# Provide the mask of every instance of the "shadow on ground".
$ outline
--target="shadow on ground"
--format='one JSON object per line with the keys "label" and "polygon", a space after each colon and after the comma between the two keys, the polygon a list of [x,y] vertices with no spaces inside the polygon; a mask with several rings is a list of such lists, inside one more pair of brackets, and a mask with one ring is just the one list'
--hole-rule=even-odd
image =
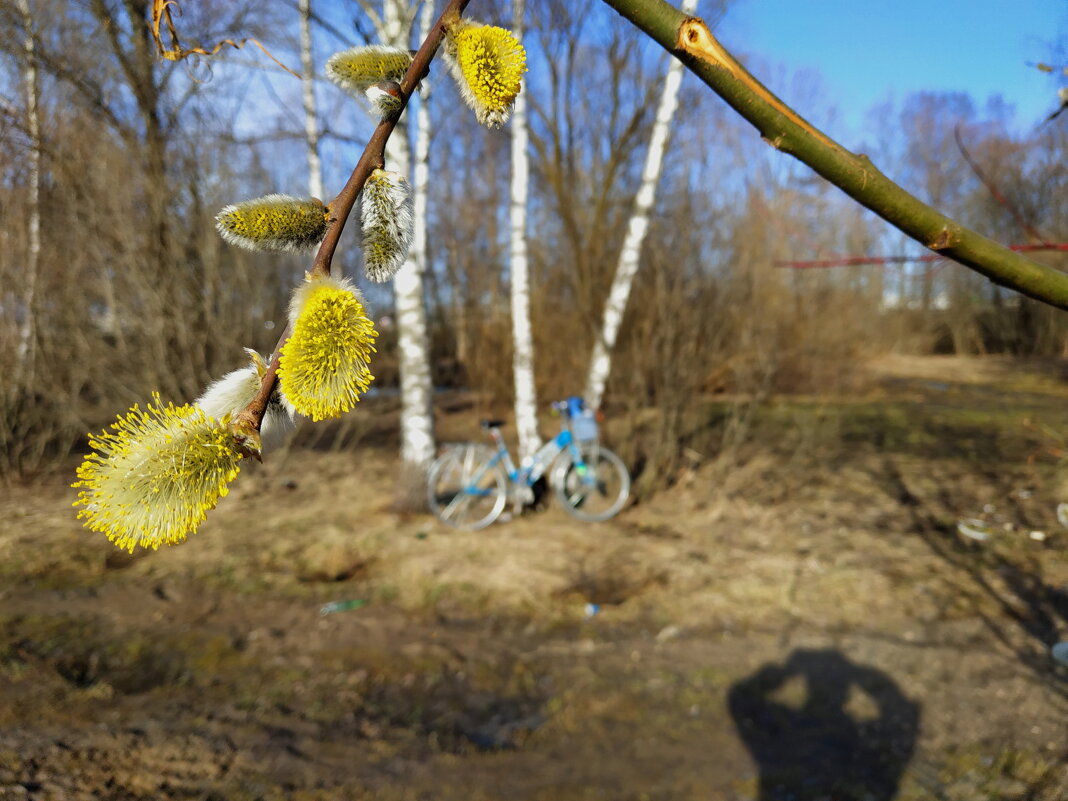
{"label": "shadow on ground", "polygon": [[895,682],[882,671],[850,661],[836,650],[795,650],[783,664],[767,664],[752,675],[733,685],[729,692],[729,709],[739,734],[759,768],[759,801],[804,801],[829,798],[838,801],[891,801],[897,794],[901,777],[914,749],[920,718],[920,706],[904,696]]}

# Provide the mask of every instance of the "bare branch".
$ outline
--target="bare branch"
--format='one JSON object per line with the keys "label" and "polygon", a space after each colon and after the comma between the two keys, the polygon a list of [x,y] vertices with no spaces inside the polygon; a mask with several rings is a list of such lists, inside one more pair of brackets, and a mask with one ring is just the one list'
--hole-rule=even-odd
{"label": "bare branch", "polygon": [[[313,10],[310,14],[309,20],[347,46],[351,46],[351,41],[352,37],[344,33],[331,23]],[[299,4],[298,0],[284,0],[285,4],[294,10],[299,10]]]}
{"label": "bare branch", "polygon": [[384,24],[382,18],[369,0],[357,0],[359,5],[369,19],[379,36],[379,39],[383,37]]}

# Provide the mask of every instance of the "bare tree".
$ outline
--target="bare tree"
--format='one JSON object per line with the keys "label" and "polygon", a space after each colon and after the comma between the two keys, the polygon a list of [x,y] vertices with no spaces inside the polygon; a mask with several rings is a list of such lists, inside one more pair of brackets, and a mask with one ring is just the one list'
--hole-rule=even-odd
{"label": "bare tree", "polygon": [[[595,409],[600,407],[607,379],[611,369],[611,356],[627,304],[632,284],[640,263],[641,250],[648,228],[673,117],[678,104],[678,94],[683,68],[682,62],[672,58],[661,94],[641,182],[620,254],[618,266],[604,309],[600,334],[595,340],[588,373],[585,394],[587,404]],[[698,0],[684,0],[682,10],[687,14],[693,14]]]}
{"label": "bare tree", "polygon": [[[425,276],[428,270],[427,232],[428,228],[427,217],[429,194],[430,172],[429,168],[431,123],[429,102],[431,94],[431,85],[429,80],[425,79],[419,85],[419,101],[415,111],[416,123],[416,133],[413,175],[413,205],[414,219],[411,255],[417,265],[419,274]],[[427,36],[433,20],[433,3],[424,1],[421,12],[418,39],[423,41]]]}
{"label": "bare tree", "polygon": [[531,152],[532,201],[527,226],[538,233],[528,241],[532,286],[532,313],[540,322],[533,332],[539,362],[553,367],[537,374],[539,392],[574,394],[575,381],[585,377],[590,349],[600,327],[599,317],[618,258],[618,247],[640,179],[641,162],[638,156],[648,139],[653,110],[647,99],[656,95],[655,59],[639,58],[641,37],[598,8],[598,4],[553,1],[528,8],[528,41],[546,56],[539,66],[544,72],[541,90],[528,93],[527,102]]}
{"label": "bare tree", "polygon": [[15,0],[24,31],[23,48],[24,59],[23,75],[26,109],[26,130],[29,139],[27,217],[27,245],[26,264],[23,273],[22,319],[19,327],[16,351],[16,373],[13,384],[17,388],[32,373],[36,339],[36,297],[41,249],[40,229],[41,223],[40,195],[41,181],[41,149],[40,118],[38,106],[39,82],[34,26],[34,21],[27,0]]}
{"label": "bare tree", "polygon": [[[401,450],[405,465],[421,468],[434,457],[435,445],[431,408],[432,396],[432,380],[428,352],[427,320],[424,293],[424,260],[415,246],[394,279],[395,302],[398,331],[398,352],[401,386]],[[371,16],[383,44],[408,49],[413,7],[405,0],[384,0],[382,14]],[[404,175],[412,173],[407,121],[403,117],[388,144],[386,154],[389,168]],[[429,115],[417,115],[417,139],[429,139]],[[417,226],[425,224],[425,214],[416,214]],[[422,236],[425,251],[425,232]]]}
{"label": "bare tree", "polygon": [[302,78],[303,100],[305,120],[305,136],[309,182],[309,191],[312,197],[322,198],[323,193],[322,170],[318,147],[319,132],[314,85],[315,73],[312,49],[311,22],[311,0],[298,0],[300,19],[300,43]]}
{"label": "bare tree", "polygon": [[[511,227],[510,269],[512,322],[513,328],[513,369],[515,385],[515,415],[521,460],[531,457],[540,445],[537,422],[537,406],[534,370],[533,338],[531,328],[529,278],[526,231],[529,172],[528,138],[525,95],[521,93],[516,99],[512,122],[512,170],[510,220]],[[525,0],[513,0],[513,29],[516,36],[523,39]]]}

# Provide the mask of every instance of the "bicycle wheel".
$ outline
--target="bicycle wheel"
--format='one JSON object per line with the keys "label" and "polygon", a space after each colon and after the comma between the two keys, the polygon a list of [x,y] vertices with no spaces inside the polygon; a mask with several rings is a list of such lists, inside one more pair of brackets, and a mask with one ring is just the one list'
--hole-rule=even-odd
{"label": "bicycle wheel", "polygon": [[569,452],[564,453],[565,460],[561,465],[554,481],[557,495],[566,510],[578,519],[593,522],[606,520],[617,514],[623,507],[629,495],[630,477],[626,466],[616,454],[598,445],[580,446],[581,463]]}
{"label": "bicycle wheel", "polygon": [[433,463],[428,473],[428,500],[431,510],[442,522],[455,527],[475,530],[489,525],[501,514],[507,501],[506,476],[500,464],[490,464],[494,454],[490,448],[474,443],[465,443],[451,449]]}

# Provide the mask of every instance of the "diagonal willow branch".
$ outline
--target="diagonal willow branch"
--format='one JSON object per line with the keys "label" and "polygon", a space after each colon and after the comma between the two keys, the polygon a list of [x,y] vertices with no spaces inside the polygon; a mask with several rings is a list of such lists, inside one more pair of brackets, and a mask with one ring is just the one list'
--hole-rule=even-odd
{"label": "diagonal willow branch", "polygon": [[[331,263],[346,222],[350,215],[356,199],[373,170],[384,166],[385,147],[418,84],[426,74],[448,28],[464,11],[471,0],[450,0],[421,45],[400,84],[401,107],[396,113],[378,123],[361,156],[344,187],[329,205],[332,216],[326,234],[314,258],[311,274],[329,275]],[[233,420],[235,426],[259,429],[270,397],[276,384],[281,350],[291,332],[288,323],[276,345],[268,368],[262,378],[259,393]]]}
{"label": "diagonal willow branch", "polygon": [[1026,258],[969,229],[911,195],[878,170],[867,156],[852,153],[811,125],[761,84],[716,40],[703,21],[684,14],[662,0],[602,0],[678,58],[706,84],[758,130],[766,141],[777,149],[795,157],[901,231],[933,251],[982,274],[993,281],[1060,308],[1068,310],[1068,275]]}

